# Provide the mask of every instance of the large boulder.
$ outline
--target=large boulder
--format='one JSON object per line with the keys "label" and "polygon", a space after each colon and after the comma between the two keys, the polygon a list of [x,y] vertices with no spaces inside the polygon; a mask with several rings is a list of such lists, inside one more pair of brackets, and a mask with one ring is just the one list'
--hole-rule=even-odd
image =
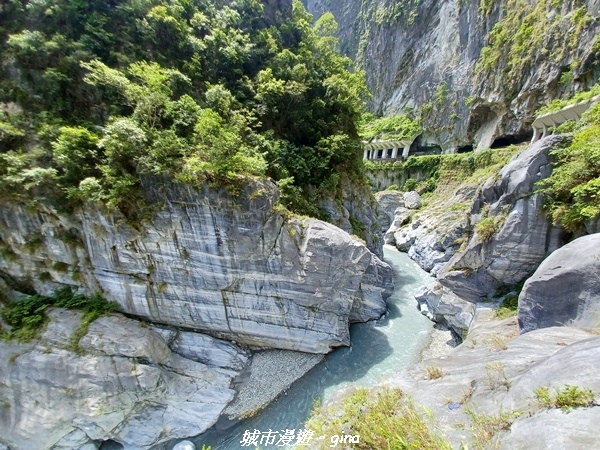
{"label": "large boulder", "polygon": [[[0,410],[0,440],[13,449],[70,449],[111,439],[122,444],[128,449],[147,448],[175,439],[198,435],[213,425],[234,395],[231,384],[242,368],[233,371],[228,363],[226,367],[211,366],[174,354],[160,334],[151,327],[118,314],[102,317],[91,323],[86,334],[80,340],[76,349],[71,337],[81,329],[83,312],[53,309],[47,311],[50,321],[40,339],[24,344],[0,341],[0,397],[4,400]],[[207,346],[201,350],[201,336],[196,341],[195,353],[211,354],[226,345],[230,353],[237,353],[236,360],[248,359],[245,352],[228,344],[209,339],[203,341]]]}
{"label": "large boulder", "polygon": [[600,233],[579,238],[552,253],[526,282],[519,297],[519,324],[523,333],[540,328],[559,326],[597,327],[600,323]]}
{"label": "large boulder", "polygon": [[431,287],[423,287],[414,294],[416,298],[420,312],[434,322],[444,323],[460,337],[466,336],[473,320],[476,308],[475,304],[464,300],[438,283]]}
{"label": "large boulder", "polygon": [[379,208],[379,213],[378,220],[382,230],[384,231],[389,229],[395,219],[395,215],[398,208],[404,207],[404,196],[402,192],[395,190],[387,190],[385,191],[377,192],[374,196]]}

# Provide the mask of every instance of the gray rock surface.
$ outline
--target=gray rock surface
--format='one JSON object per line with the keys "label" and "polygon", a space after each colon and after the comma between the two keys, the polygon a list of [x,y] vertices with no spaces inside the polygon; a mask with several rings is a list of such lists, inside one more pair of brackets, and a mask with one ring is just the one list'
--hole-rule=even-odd
{"label": "gray rock surface", "polygon": [[[403,207],[398,207],[394,212],[393,220],[392,221],[384,236],[384,242],[388,245],[397,245],[399,249],[404,244],[400,243],[396,243],[396,233],[401,230],[403,226],[404,226],[409,222],[412,215],[413,211]],[[407,252],[412,242],[409,246],[405,246],[403,251]]]}
{"label": "gray rock surface", "polygon": [[390,190],[378,192],[374,196],[379,208],[379,223],[381,227],[381,230],[388,230],[394,220],[396,210],[401,207],[404,207],[404,195],[400,191]]}
{"label": "gray rock surface", "polygon": [[499,449],[505,450],[554,449],[579,449],[584,450],[598,447],[598,431],[597,426],[600,421],[600,407],[593,408],[577,409],[572,411],[552,410],[541,411],[530,417],[526,417],[518,420],[511,426],[510,432],[504,433],[498,437]]}
{"label": "gray rock surface", "polygon": [[432,287],[423,287],[414,294],[418,304],[419,310],[432,321],[445,324],[454,331],[457,335],[462,337],[466,336],[473,320],[476,308],[475,304],[464,300],[448,289],[437,283]]}
{"label": "gray rock surface", "polygon": [[410,192],[405,192],[403,196],[404,200],[404,206],[409,209],[417,209],[421,208],[422,204],[422,201],[420,195],[415,191],[408,191]]}
{"label": "gray rock surface", "polygon": [[[158,178],[146,178],[144,182],[144,191],[153,207],[152,214],[133,228],[120,213],[107,211],[96,204],[89,204],[75,214],[66,217],[42,205],[34,211],[23,206],[2,204],[0,208],[0,228],[4,242],[17,254],[14,261],[0,259],[0,271],[22,289],[50,294],[57,288],[69,285],[88,293],[102,292],[107,299],[117,301],[124,312],[158,323],[203,331],[257,348],[278,348],[325,353],[333,347],[349,344],[348,324],[352,321],[376,319],[385,312],[385,300],[392,288],[392,271],[360,242],[333,225],[313,219],[285,218],[273,210],[279,194],[274,184],[264,181],[250,181],[243,185],[235,198],[224,189],[217,191],[205,185],[199,190]],[[36,242],[35,252],[29,252],[26,242]]]}
{"label": "gray rock surface", "polygon": [[24,344],[0,341],[0,378],[0,396],[4,402],[0,415],[0,437],[11,449],[71,449],[108,439],[121,443],[128,449],[145,448],[171,440],[200,434],[214,424],[234,393],[230,386],[237,373],[229,368],[211,367],[173,353],[159,333],[141,323],[118,314],[102,317],[91,323],[86,334],[79,342],[80,352],[74,353],[70,335],[79,327],[82,312],[49,308],[50,323],[39,340]]}
{"label": "gray rock surface", "polygon": [[574,326],[594,328],[600,326],[600,233],[579,238],[555,251],[543,261],[531,278],[527,280],[519,297],[519,324],[523,333],[540,328],[556,326]]}
{"label": "gray rock surface", "polygon": [[544,258],[550,253],[562,245],[562,232],[560,228],[553,226],[543,211],[543,198],[534,192],[536,182],[550,175],[549,154],[551,149],[564,142],[564,138],[557,136],[550,136],[535,143],[513,158],[495,177],[491,177],[483,186],[475,199],[471,213],[471,224],[477,231],[477,223],[485,217],[491,217],[496,222],[497,232],[488,240],[483,240],[476,231],[463,252],[457,252],[441,271],[438,278],[441,284],[465,299],[474,302],[490,297],[500,288],[513,286],[532,274]]}
{"label": "gray rock surface", "polygon": [[[411,396],[417,405],[427,407],[440,425],[440,432],[452,442],[454,448],[460,448],[462,443],[474,448],[474,422],[467,410],[471,410],[478,417],[488,416],[493,418],[505,413],[513,423],[509,430],[493,436],[487,448],[520,449],[547,448],[589,450],[590,431],[597,422],[600,406],[573,410],[567,414],[560,410],[542,408],[535,400],[534,390],[539,387],[549,387],[552,392],[568,384],[591,389],[596,394],[596,404],[600,396],[600,382],[597,376],[600,365],[600,337],[579,328],[551,327],[519,335],[515,317],[501,321],[494,318],[494,310],[479,307],[469,334],[463,343],[445,356],[420,362],[386,384],[398,386]],[[430,379],[427,367],[440,368],[442,377]],[[548,437],[540,438],[546,426],[548,426]],[[449,409],[448,404],[458,404],[457,409]],[[557,438],[557,445],[550,444],[553,437]]]}

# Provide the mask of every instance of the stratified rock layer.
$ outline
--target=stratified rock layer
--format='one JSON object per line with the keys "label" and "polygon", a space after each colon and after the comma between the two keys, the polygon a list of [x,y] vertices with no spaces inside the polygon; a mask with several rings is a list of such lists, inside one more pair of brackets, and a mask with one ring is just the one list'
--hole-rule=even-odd
{"label": "stratified rock layer", "polygon": [[521,332],[527,332],[540,328],[559,326],[597,327],[600,323],[600,233],[579,238],[552,253],[538,268],[531,278],[527,280],[519,297],[519,321]]}
{"label": "stratified rock layer", "polygon": [[153,209],[146,219],[131,226],[121,214],[106,211],[97,204],[88,204],[76,214],[65,216],[42,206],[32,211],[21,205],[0,205],[0,230],[3,242],[15,256],[14,260],[0,260],[0,273],[13,289],[50,294],[58,287],[72,285],[90,293],[101,291],[107,299],[117,301],[124,312],[155,322],[199,330],[255,347],[276,348],[324,353],[332,347],[349,344],[348,322],[376,319],[385,312],[385,300],[392,288],[391,270],[359,241],[332,225],[313,219],[285,218],[273,210],[279,194],[275,185],[266,181],[249,181],[241,184],[234,196],[224,189],[216,190],[205,184],[199,190],[158,178],[146,178],[144,182],[144,191]]}
{"label": "stratified rock layer", "polygon": [[[173,352],[159,333],[137,321],[116,314],[102,317],[91,323],[87,333],[79,342],[79,349],[75,352],[72,336],[80,325],[84,313],[59,309],[47,310],[51,321],[40,339],[27,344],[0,342],[0,396],[4,402],[0,409],[0,440],[15,449],[74,449],[94,441],[115,440],[129,449],[144,448],[169,440],[200,434],[216,422],[221,412],[234,395],[230,385],[238,372],[228,367],[218,367],[221,358],[207,360],[212,366],[183,357]],[[248,361],[244,351],[229,344],[210,341],[205,349],[208,353],[217,345],[227,346],[237,361]]]}

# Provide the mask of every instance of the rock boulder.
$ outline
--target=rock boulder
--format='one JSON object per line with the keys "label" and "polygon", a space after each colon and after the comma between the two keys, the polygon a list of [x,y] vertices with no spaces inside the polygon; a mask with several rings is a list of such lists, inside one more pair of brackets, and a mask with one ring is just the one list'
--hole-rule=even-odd
{"label": "rock boulder", "polygon": [[599,327],[600,323],[600,233],[579,238],[552,253],[538,268],[531,278],[527,280],[519,297],[519,322],[522,332],[528,332],[536,329],[555,326]]}
{"label": "rock boulder", "polygon": [[[230,387],[234,378],[239,372],[227,367],[211,367],[172,352],[159,333],[148,326],[118,314],[103,316],[90,324],[87,333],[79,340],[79,349],[75,350],[70,336],[81,326],[82,312],[58,309],[47,310],[50,322],[40,339],[26,344],[0,341],[0,396],[5,403],[0,408],[0,440],[15,449],[70,449],[111,439],[131,449],[146,448],[171,440],[198,435],[214,424],[227,404],[233,399],[234,392]],[[245,353],[238,348],[239,358],[246,358]]]}

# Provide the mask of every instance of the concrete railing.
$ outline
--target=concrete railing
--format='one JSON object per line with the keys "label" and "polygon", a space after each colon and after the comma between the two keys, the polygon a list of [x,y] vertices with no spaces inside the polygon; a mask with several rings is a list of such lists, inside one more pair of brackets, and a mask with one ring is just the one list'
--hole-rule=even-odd
{"label": "concrete railing", "polygon": [[411,139],[405,139],[397,140],[393,139],[387,140],[383,139],[379,140],[377,139],[370,142],[363,142],[364,154],[363,159],[367,160],[390,159],[396,159],[408,157],[411,146],[415,138]]}
{"label": "concrete railing", "polygon": [[532,125],[534,133],[533,132],[532,143],[545,136],[548,134],[548,129],[551,128],[555,129],[558,126],[569,120],[579,120],[583,113],[600,100],[600,95],[599,95],[587,100],[571,105],[566,106],[558,111],[545,114],[536,118]]}

